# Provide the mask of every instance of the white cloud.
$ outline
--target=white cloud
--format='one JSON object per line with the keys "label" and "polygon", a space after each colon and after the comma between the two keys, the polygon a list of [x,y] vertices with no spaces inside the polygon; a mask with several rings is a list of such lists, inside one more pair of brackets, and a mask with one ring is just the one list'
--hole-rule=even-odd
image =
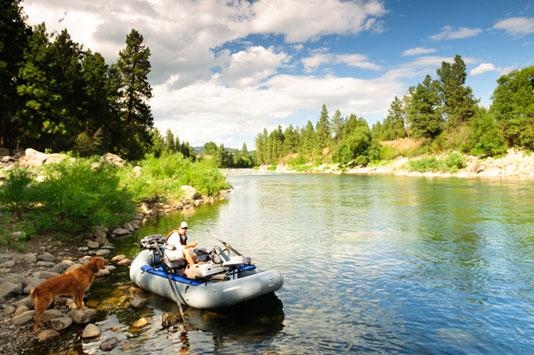
{"label": "white cloud", "polygon": [[444,26],[439,34],[433,35],[429,37],[431,40],[436,41],[443,40],[460,39],[472,37],[478,35],[482,30],[478,28],[473,29],[465,27],[460,27],[456,30],[451,26]]}
{"label": "white cloud", "polygon": [[323,53],[320,51],[316,51],[312,56],[301,59],[303,64],[305,72],[308,73],[315,71],[318,68],[323,65],[329,64],[334,65],[343,63],[350,66],[365,69],[376,70],[380,70],[379,66],[373,63],[368,61],[367,55],[355,54],[337,55],[329,53]]}
{"label": "white cloud", "polygon": [[402,55],[403,56],[414,56],[419,55],[432,53],[436,52],[436,49],[432,48],[415,47],[415,48],[408,49],[403,52]]}
{"label": "white cloud", "polygon": [[494,71],[500,74],[506,74],[515,69],[515,68],[510,66],[508,67],[495,67],[493,63],[482,63],[475,68],[474,68],[470,71],[470,75],[478,75],[482,74],[486,72]]}
{"label": "white cloud", "polygon": [[289,61],[290,57],[283,52],[279,53],[274,53],[273,47],[265,48],[261,46],[254,46],[242,51],[229,55],[227,63],[223,69],[221,77],[227,84],[241,87],[257,85],[263,80],[276,73],[278,68]]}
{"label": "white cloud", "polygon": [[505,30],[508,34],[513,35],[526,35],[534,33],[534,18],[518,17],[513,17],[497,22],[493,27],[494,29]]}
{"label": "white cloud", "polygon": [[480,65],[470,71],[470,74],[473,75],[477,75],[482,74],[489,71],[495,71],[498,69],[491,63],[481,63]]}

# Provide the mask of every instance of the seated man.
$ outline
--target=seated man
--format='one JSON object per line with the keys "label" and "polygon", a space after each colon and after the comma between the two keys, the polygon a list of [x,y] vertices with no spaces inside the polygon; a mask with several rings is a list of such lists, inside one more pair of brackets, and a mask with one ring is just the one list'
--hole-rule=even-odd
{"label": "seated man", "polygon": [[165,243],[165,252],[166,258],[174,264],[178,264],[185,259],[189,265],[194,265],[198,261],[197,256],[192,248],[195,248],[199,242],[196,241],[190,244],[185,244],[187,240],[187,236],[185,234],[186,229],[187,231],[187,226],[186,222],[182,222],[179,230],[174,232],[170,233]]}

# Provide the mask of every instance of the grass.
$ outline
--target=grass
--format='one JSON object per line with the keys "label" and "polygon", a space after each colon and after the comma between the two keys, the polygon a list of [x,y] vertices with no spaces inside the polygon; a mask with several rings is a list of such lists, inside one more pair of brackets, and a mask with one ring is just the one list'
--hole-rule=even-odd
{"label": "grass", "polygon": [[[157,200],[171,203],[182,199],[182,185],[191,185],[204,196],[213,196],[229,186],[213,160],[197,162],[193,162],[178,153],[158,157],[150,156],[140,162],[141,171],[130,166],[118,167],[111,164],[97,161],[96,157],[85,159],[66,159],[59,163],[47,165],[38,172],[45,180],[37,183],[34,172],[26,168],[16,167],[8,172],[6,180],[0,187],[0,208],[4,221],[0,220],[0,244],[9,245],[17,245],[37,232],[71,236],[92,232],[95,226],[117,226],[133,218],[137,203],[148,200]],[[15,241],[12,230],[21,232]]]}
{"label": "grass", "polygon": [[408,168],[413,171],[420,172],[426,172],[430,171],[435,172],[445,172],[456,173],[461,169],[467,167],[466,158],[462,154],[455,152],[450,152],[447,157],[440,159],[433,156],[429,157],[423,157],[419,159],[410,161],[408,164]]}

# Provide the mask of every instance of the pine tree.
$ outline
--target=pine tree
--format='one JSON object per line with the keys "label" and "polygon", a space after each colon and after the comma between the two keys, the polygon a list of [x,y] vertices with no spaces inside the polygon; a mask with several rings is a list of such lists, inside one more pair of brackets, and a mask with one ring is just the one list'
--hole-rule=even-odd
{"label": "pine tree", "polygon": [[442,129],[442,121],[440,109],[439,82],[432,80],[428,74],[422,83],[418,85],[414,91],[409,109],[409,118],[412,129],[416,137],[425,137],[433,139],[441,133]]}
{"label": "pine tree", "polygon": [[331,134],[331,124],[329,120],[328,112],[326,107],[327,106],[323,104],[319,120],[316,125],[316,147],[320,150],[330,145],[332,137]]}
{"label": "pine tree", "polygon": [[143,43],[143,36],[133,28],[130,33],[126,38],[126,48],[120,51],[117,66],[122,78],[121,87],[121,105],[122,117],[125,123],[124,138],[126,144],[125,149],[125,153],[132,159],[141,158],[144,147],[142,146],[149,144],[149,138],[148,129],[152,128],[153,124],[153,118],[148,101],[152,96],[152,88],[148,81],[148,77],[151,67],[149,60],[150,54],[150,50]]}

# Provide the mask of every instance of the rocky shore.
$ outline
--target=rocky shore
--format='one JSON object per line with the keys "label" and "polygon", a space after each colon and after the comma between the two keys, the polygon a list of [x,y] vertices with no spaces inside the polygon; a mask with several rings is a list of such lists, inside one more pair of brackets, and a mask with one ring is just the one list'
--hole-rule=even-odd
{"label": "rocky shore", "polygon": [[[44,325],[39,333],[33,334],[33,300],[28,296],[31,288],[36,287],[45,280],[89,262],[92,256],[101,256],[112,261],[97,274],[98,278],[106,277],[116,269],[116,265],[128,265],[132,262],[123,255],[114,255],[112,242],[114,238],[131,234],[149,219],[155,216],[181,210],[185,213],[192,213],[195,207],[224,199],[225,190],[218,196],[206,198],[190,186],[185,185],[180,187],[184,192],[182,201],[171,204],[159,202],[143,203],[138,206],[138,214],[130,221],[112,228],[98,227],[93,233],[85,234],[83,242],[74,243],[61,241],[47,236],[34,236],[24,244],[24,253],[7,247],[0,247],[0,312],[3,316],[0,321],[0,354],[20,354],[34,342],[43,342],[58,337],[61,332],[75,325],[84,328],[80,335],[84,339],[98,339],[101,351],[109,351],[119,345],[115,338],[99,339],[101,331],[95,323],[96,311],[92,309],[82,310],[71,309],[72,299],[67,297],[58,297],[44,314],[41,319]],[[67,159],[74,159],[62,154],[48,154],[29,149],[10,152],[0,148],[0,184],[4,173],[17,164],[32,168]],[[125,163],[119,156],[107,154],[100,159],[120,166]],[[143,307],[147,300],[139,298],[132,301],[130,307],[135,308]],[[14,237],[20,232],[12,231]],[[91,289],[85,295],[90,295]]]}
{"label": "rocky shore", "polygon": [[[505,156],[497,158],[487,158],[483,159],[471,156],[467,156],[467,166],[456,173],[442,172],[416,172],[409,170],[408,165],[410,161],[420,159],[420,157],[413,158],[399,157],[390,161],[382,161],[381,164],[364,167],[356,167],[345,170],[341,169],[337,164],[325,164],[318,166],[311,166],[303,172],[308,173],[351,174],[388,174],[410,176],[441,177],[456,177],[460,178],[479,177],[534,177],[534,154],[527,154],[526,152],[510,149]],[[282,173],[296,173],[297,171],[286,165],[278,165],[273,172]],[[258,170],[262,172],[272,171],[269,166],[263,166]]]}

